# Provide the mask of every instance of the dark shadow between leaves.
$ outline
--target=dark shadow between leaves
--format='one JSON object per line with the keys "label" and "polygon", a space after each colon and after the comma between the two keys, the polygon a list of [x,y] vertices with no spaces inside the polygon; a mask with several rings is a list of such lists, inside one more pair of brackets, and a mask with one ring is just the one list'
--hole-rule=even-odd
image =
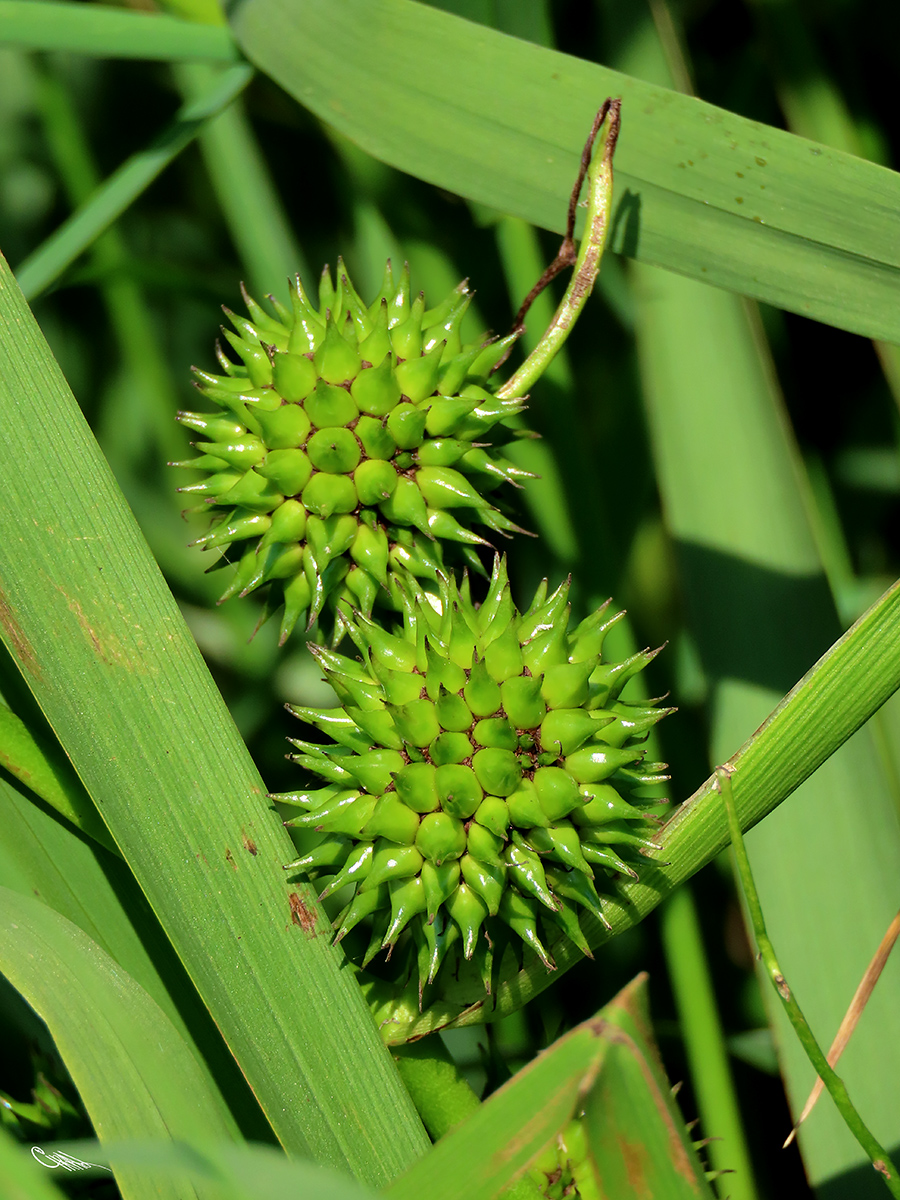
{"label": "dark shadow between leaves", "polygon": [[689,619],[705,670],[711,679],[736,679],[783,694],[789,691],[842,633],[825,575],[789,575],[697,544],[681,542],[676,547]]}

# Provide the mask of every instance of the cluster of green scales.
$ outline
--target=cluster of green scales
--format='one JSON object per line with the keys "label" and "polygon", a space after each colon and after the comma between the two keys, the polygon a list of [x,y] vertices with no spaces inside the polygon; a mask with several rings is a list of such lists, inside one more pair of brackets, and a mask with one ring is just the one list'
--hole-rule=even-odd
{"label": "cluster of green scales", "polygon": [[486,535],[518,529],[493,496],[499,485],[528,475],[502,456],[526,397],[498,398],[491,374],[512,339],[462,344],[459,329],[471,296],[463,284],[431,310],[388,265],[380,295],[365,306],[340,263],[335,285],[325,270],[317,308],[296,280],[289,309],[273,301],[273,316],[247,297],[248,320],[228,313],[236,332],[224,332],[237,361],[220,350],[221,376],[198,371],[198,389],[219,411],[178,416],[196,434],[203,481],[186,488],[214,518],[200,545],[223,550],[222,563],[237,563],[222,600],[269,584],[265,616],[281,607],[282,642],[299,620],[331,635],[309,645],[341,705],[332,709],[293,709],[325,739],[296,741],[296,760],[321,786],[273,797],[302,811],[286,824],[313,833],[315,843],[290,867],[314,880],[323,900],[337,906],[334,935],[354,962],[418,980],[419,999],[469,960],[490,991],[498,946],[553,966],[552,943],[562,935],[589,954],[580,914],[605,922],[604,894],[654,847],[647,789],[664,778],[664,765],[645,762],[642,742],[667,708],[622,700],[623,686],[654,657],[649,651],[612,663],[602,655],[606,634],[620,615],[602,609],[571,627],[567,582],[552,592],[542,583],[527,610],[517,610],[499,554],[485,583]]}

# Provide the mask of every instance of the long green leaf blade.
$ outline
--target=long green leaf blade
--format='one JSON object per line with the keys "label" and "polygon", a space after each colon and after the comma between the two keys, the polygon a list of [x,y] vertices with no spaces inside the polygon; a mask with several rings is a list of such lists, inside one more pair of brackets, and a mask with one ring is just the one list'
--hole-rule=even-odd
{"label": "long green leaf blade", "polygon": [[232,22],[236,37],[248,57],[308,108],[377,157],[437,185],[549,229],[561,230],[583,142],[599,102],[608,95],[623,98],[623,127],[616,157],[616,199],[611,241],[614,250],[857,332],[900,342],[900,247],[894,219],[900,204],[900,176],[885,169],[594,64],[511,38],[408,0],[347,0],[338,7],[328,0],[245,0]]}
{"label": "long green leaf blade", "polygon": [[713,1194],[672,1095],[672,1086],[663,1074],[648,1015],[647,976],[640,976],[603,1009],[603,1015],[610,1023],[610,1046],[586,1102],[584,1120],[598,1194],[605,1198],[651,1196],[656,1200],[686,1200],[691,1197],[713,1198]]}
{"label": "long green leaf blade", "polygon": [[29,50],[66,51],[101,57],[170,61],[201,60],[224,62],[239,61],[240,55],[228,30],[223,27],[196,24],[161,14],[138,13],[93,4],[71,3],[37,3],[33,0],[0,0],[0,43]]}
{"label": "long green leaf blade", "polygon": [[211,1087],[217,1088],[236,1115],[245,1137],[270,1141],[272,1132],[195,990],[126,865],[78,835],[7,782],[0,779],[0,827],[5,832],[0,842],[0,885],[38,899],[77,926],[108,955],[155,1001],[186,1043],[192,1046]]}
{"label": "long green leaf blade", "polygon": [[281,865],[292,857],[293,845],[264,800],[265,790],[83,419],[10,275],[0,275],[0,417],[5,431],[2,471],[6,484],[0,510],[0,623],[4,639],[127,860],[279,1136],[289,1151],[355,1171],[365,1180],[380,1184],[418,1157],[427,1142],[359,991],[330,944],[329,928],[310,887],[285,885]]}
{"label": "long green leaf blade", "polygon": [[574,1115],[583,1092],[593,1081],[607,1051],[602,1014],[560,1038],[552,1048],[522,1070],[456,1130],[440,1140],[431,1152],[384,1192],[388,1200],[416,1200],[426,1194],[434,1200],[487,1200],[501,1193]]}
{"label": "long green leaf blade", "polygon": [[[210,1087],[188,1046],[149,996],[82,931],[33,898],[0,887],[0,969],[47,1024],[101,1140],[113,1141],[148,1135],[200,1142],[228,1140],[231,1130],[219,1093]],[[218,1189],[198,1188],[185,1191],[185,1181],[161,1181],[132,1170],[114,1168],[126,1198],[219,1195]]]}

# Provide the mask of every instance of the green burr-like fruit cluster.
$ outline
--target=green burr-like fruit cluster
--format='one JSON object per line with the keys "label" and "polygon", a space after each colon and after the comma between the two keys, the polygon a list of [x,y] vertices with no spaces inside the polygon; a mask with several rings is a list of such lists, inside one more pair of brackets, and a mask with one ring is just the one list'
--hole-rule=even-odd
{"label": "green burr-like fruit cluster", "polygon": [[423,593],[409,577],[396,589],[403,609],[403,630],[391,634],[360,614],[341,621],[363,656],[360,663],[324,647],[310,646],[343,705],[335,710],[293,708],[294,713],[334,739],[330,746],[298,740],[295,760],[328,783],[324,788],[273,797],[306,810],[286,824],[327,834],[316,848],[291,865],[315,876],[330,875],[322,899],[351,886],[351,897],[336,921],[337,941],[365,921],[371,932],[360,954],[363,966],[381,949],[391,950],[409,930],[417,952],[420,994],[453,948],[476,961],[489,988],[492,946],[500,936],[519,939],[553,969],[545,941],[560,930],[589,954],[577,913],[582,908],[605,922],[597,882],[621,874],[637,877],[628,856],[654,849],[643,789],[664,779],[664,764],[644,763],[641,745],[653,725],[669,710],[652,703],[634,705],[618,698],[626,682],[655,656],[647,650],[620,662],[605,662],[601,653],[608,630],[622,616],[601,609],[569,631],[568,582],[548,596],[545,580],[527,611],[519,614],[511,598],[504,559],[496,557],[487,597],[477,607],[467,588],[441,575],[437,594]]}
{"label": "green burr-like fruit cluster", "polygon": [[505,534],[518,528],[487,496],[499,483],[529,475],[498,455],[483,439],[498,424],[523,410],[522,399],[498,399],[489,389],[489,378],[514,338],[463,345],[459,330],[472,296],[463,283],[435,308],[426,309],[423,295],[411,298],[408,269],[396,281],[388,263],[381,292],[369,306],[363,305],[339,259],[336,288],[326,267],[316,309],[296,278],[289,310],[272,298],[274,317],[245,295],[250,320],[226,311],[237,332],[222,331],[239,361],[235,363],[218,347],[222,376],[196,370],[198,390],[220,408],[216,415],[182,412],[177,419],[201,435],[200,457],[183,464],[206,472],[205,480],[180,490],[204,499],[197,512],[216,508],[216,523],[195,545],[227,549],[222,562],[237,560],[237,570],[220,600],[272,583],[267,611],[283,602],[282,643],[304,613],[311,624],[329,598],[370,614],[379,590],[390,591],[389,574],[399,570],[434,581],[443,565],[442,542],[458,542],[464,560],[478,569],[474,547],[486,541],[471,527],[474,522]]}

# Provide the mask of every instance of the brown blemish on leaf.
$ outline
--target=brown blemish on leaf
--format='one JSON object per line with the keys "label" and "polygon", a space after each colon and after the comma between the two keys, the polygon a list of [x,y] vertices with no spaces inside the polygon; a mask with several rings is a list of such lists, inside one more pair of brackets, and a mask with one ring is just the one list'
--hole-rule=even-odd
{"label": "brown blemish on leaf", "polygon": [[316,912],[304,903],[296,892],[292,892],[289,896],[292,923],[300,926],[304,933],[311,937],[316,937]]}
{"label": "brown blemish on leaf", "polygon": [[101,636],[92,625],[80,603],[75,599],[66,595],[67,606],[75,617],[80,627],[90,642],[96,655],[106,664],[131,667],[135,665],[133,658],[125,652],[120,640],[113,634],[105,633]]}
{"label": "brown blemish on leaf", "polygon": [[12,653],[24,670],[30,675],[37,679],[41,679],[42,675],[37,658],[29,641],[14,615],[11,607],[5,596],[0,592],[0,624],[6,632]]}
{"label": "brown blemish on leaf", "polygon": [[229,848],[226,847],[225,860],[231,865],[232,869],[237,870],[238,868],[236,863]]}
{"label": "brown blemish on leaf", "polygon": [[242,844],[247,852],[254,856],[258,855],[258,850],[254,841],[242,830]]}
{"label": "brown blemish on leaf", "polygon": [[639,1141],[632,1142],[619,1137],[618,1144],[629,1183],[629,1192],[636,1197],[650,1196],[646,1176],[649,1157],[645,1146]]}
{"label": "brown blemish on leaf", "polygon": [[[627,1049],[634,1058],[643,1077],[648,1093],[659,1113],[668,1137],[670,1160],[676,1171],[696,1190],[697,1180],[689,1154],[679,1129],[674,1123],[664,1095],[650,1063],[627,1032],[609,1023],[604,1031],[609,1040]],[[629,1173],[629,1180],[632,1180],[632,1170],[641,1172],[640,1177],[643,1181],[643,1169],[633,1144],[620,1140],[619,1145]],[[634,1183],[634,1196],[649,1194],[639,1191]]]}

